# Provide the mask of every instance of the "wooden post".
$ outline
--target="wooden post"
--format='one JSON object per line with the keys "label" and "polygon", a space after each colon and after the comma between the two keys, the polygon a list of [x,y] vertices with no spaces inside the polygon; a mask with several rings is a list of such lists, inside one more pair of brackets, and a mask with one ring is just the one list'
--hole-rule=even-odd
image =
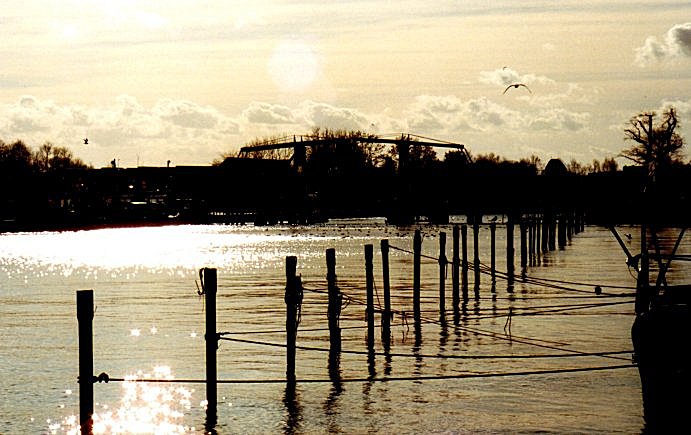
{"label": "wooden post", "polygon": [[535,266],[535,222],[531,215],[528,222],[528,266]]}
{"label": "wooden post", "polygon": [[389,243],[388,239],[381,240],[382,264],[383,285],[384,297],[384,310],[382,314],[382,339],[385,349],[388,349],[390,342],[391,333],[390,332],[391,312],[390,297],[390,286],[389,263]]}
{"label": "wooden post", "polygon": [[93,333],[92,326],[94,310],[94,301],[93,290],[80,290],[76,292],[79,350],[79,394],[80,420],[81,435],[91,434],[93,429],[94,394],[93,389]]}
{"label": "wooden post", "polygon": [[583,232],[585,229],[585,222],[586,216],[582,213],[581,212],[580,221],[580,232]]}
{"label": "wooden post", "polygon": [[474,284],[475,296],[479,298],[480,276],[480,270],[479,247],[479,223],[482,217],[478,215],[473,215],[473,233],[474,251],[473,249],[474,257]]}
{"label": "wooden post", "polygon": [[374,345],[374,288],[373,265],[373,244],[367,244],[364,246],[365,252],[366,286],[366,299],[367,337],[367,343],[368,349],[372,349]]}
{"label": "wooden post", "polygon": [[297,257],[293,256],[286,256],[286,287],[285,292],[286,314],[286,341],[287,347],[286,376],[288,383],[294,383],[296,379],[295,374],[296,341],[297,327],[297,317],[298,293],[296,271],[297,261]]}
{"label": "wooden post", "polygon": [[327,278],[328,300],[328,322],[330,334],[330,348],[331,352],[340,352],[341,348],[341,333],[339,323],[342,297],[336,283],[336,260],[334,248],[328,248],[326,252]]}
{"label": "wooden post", "polygon": [[459,241],[460,236],[458,225],[453,226],[452,239],[453,237],[452,246],[452,302],[454,311],[458,309],[460,302],[460,286],[459,288],[460,281],[459,277],[460,271],[460,264]]}
{"label": "wooden post", "polygon": [[463,298],[464,302],[468,300],[468,263],[467,240],[467,225],[463,224],[461,227],[461,233],[462,255],[461,281]]}
{"label": "wooden post", "polygon": [[543,214],[542,225],[542,233],[541,250],[543,253],[548,251],[549,229],[549,218],[547,214]]}
{"label": "wooden post", "polygon": [[520,234],[520,254],[521,272],[521,276],[525,277],[527,270],[527,239],[526,235],[527,231],[525,219],[522,216],[519,224]]}
{"label": "wooden post", "polygon": [[496,222],[490,222],[490,247],[491,255],[490,259],[491,273],[491,277],[492,283],[496,283]]}
{"label": "wooden post", "polygon": [[446,232],[440,232],[439,237],[439,254],[438,258],[439,268],[439,308],[440,320],[443,322],[445,314],[445,283],[447,262],[446,255]]}
{"label": "wooden post", "polygon": [[413,245],[414,258],[413,271],[413,301],[414,321],[419,324],[420,320],[420,277],[421,249],[422,242],[420,229],[415,230]]}
{"label": "wooden post", "polygon": [[649,258],[647,244],[647,225],[644,221],[641,225],[640,246],[641,246],[640,263],[640,269],[637,280],[637,287],[635,303],[635,310],[636,314],[640,314],[647,313],[649,309],[650,299],[650,292],[649,285],[650,281],[649,274]]}
{"label": "wooden post", "polygon": [[506,250],[507,260],[507,273],[509,282],[512,282],[513,280],[515,270],[514,267],[514,228],[513,217],[509,214],[506,227],[506,238],[507,246]]}
{"label": "wooden post", "polygon": [[214,268],[203,268],[203,289],[205,296],[205,306],[206,328],[205,336],[206,352],[206,385],[207,407],[207,421],[214,421],[217,410],[217,357],[218,341],[219,337],[216,330],[216,305],[217,283],[217,270]]}
{"label": "wooden post", "polygon": [[556,229],[557,231],[556,222],[556,218],[554,214],[550,214],[549,231],[549,250],[552,251],[556,250]]}
{"label": "wooden post", "polygon": [[566,244],[566,218],[565,216],[562,212],[559,216],[558,223],[558,245],[560,249],[564,248]]}
{"label": "wooden post", "polygon": [[537,218],[536,221],[535,229],[536,241],[535,246],[536,260],[536,264],[540,264],[541,244],[542,243],[541,236],[541,230],[542,222],[540,218]]}

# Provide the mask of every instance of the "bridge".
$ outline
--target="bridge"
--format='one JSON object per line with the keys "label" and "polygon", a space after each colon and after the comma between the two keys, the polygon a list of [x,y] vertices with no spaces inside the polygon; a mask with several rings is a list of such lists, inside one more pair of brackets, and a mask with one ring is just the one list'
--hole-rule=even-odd
{"label": "bridge", "polygon": [[440,140],[408,133],[402,133],[394,135],[377,136],[373,135],[360,135],[344,137],[324,137],[312,135],[293,135],[255,145],[243,146],[239,152],[239,157],[249,157],[251,154],[266,151],[293,149],[292,159],[295,166],[303,166],[306,158],[305,147],[315,147],[334,144],[356,142],[361,143],[384,144],[396,146],[399,151],[399,159],[405,159],[409,146],[420,147],[430,146],[436,148],[456,149],[462,152],[468,161],[471,161],[471,157],[463,144]]}

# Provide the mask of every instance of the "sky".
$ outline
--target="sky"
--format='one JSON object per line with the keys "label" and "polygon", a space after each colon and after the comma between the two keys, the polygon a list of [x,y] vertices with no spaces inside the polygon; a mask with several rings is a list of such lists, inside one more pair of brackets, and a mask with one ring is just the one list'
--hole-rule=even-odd
{"label": "sky", "polygon": [[[574,1],[458,0],[413,1],[407,0],[230,0],[103,1],[93,0],[0,0],[0,139],[8,143],[21,140],[34,149],[47,142],[69,148],[75,156],[96,167],[106,166],[115,158],[120,166],[206,165],[258,137],[308,134],[314,127],[355,130],[382,135],[405,132],[464,144],[473,155],[492,153],[515,160],[537,154],[544,162],[552,158],[585,163],[616,156],[629,145],[622,132],[629,119],[640,112],[661,112],[672,104],[680,116],[682,136],[691,137],[691,1],[583,0]],[[513,83],[524,83],[523,87],[505,89]]]}

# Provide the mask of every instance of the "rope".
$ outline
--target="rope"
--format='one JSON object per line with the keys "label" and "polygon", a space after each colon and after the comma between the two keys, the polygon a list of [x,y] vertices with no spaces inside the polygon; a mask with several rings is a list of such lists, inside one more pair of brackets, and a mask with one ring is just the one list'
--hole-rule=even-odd
{"label": "rope", "polygon": [[[577,282],[564,280],[530,277],[530,278],[519,275],[513,275],[513,279],[524,281],[529,280],[536,284],[540,284],[542,282],[548,283],[567,284],[588,287],[594,287],[599,285],[599,287],[616,289],[635,290],[635,287],[629,286],[603,285],[591,283]],[[425,258],[435,262],[445,261],[449,264],[456,265],[460,267],[462,266],[461,262],[449,261],[445,258],[435,257],[423,254],[420,254],[422,258]],[[397,247],[393,245],[389,245],[389,248],[403,252],[414,256],[414,252],[406,249]],[[484,263],[480,263],[481,267],[480,271],[485,274],[491,274],[491,268]],[[506,272],[495,270],[496,274],[505,279],[509,276]],[[584,291],[579,289],[563,288],[559,287],[561,289],[579,291]]]}
{"label": "rope", "polygon": [[[556,358],[583,357],[602,357],[614,355],[628,354],[632,354],[634,350],[597,352],[570,353],[552,354],[501,355],[450,355],[428,354],[419,354],[387,353],[347,350],[340,350],[340,354],[384,356],[388,357],[415,358],[442,359],[482,360],[487,359],[533,359]],[[219,339],[236,342],[273,347],[286,348],[286,344],[250,340],[227,337],[222,337]],[[331,352],[331,349],[297,345],[296,349],[308,351],[325,352]]]}
{"label": "rope", "polygon": [[[374,377],[360,378],[309,379],[303,379],[292,381],[296,383],[357,383],[380,382],[413,381],[425,381],[459,379],[515,377],[587,372],[626,369],[632,369],[637,367],[633,363],[623,365],[614,365],[587,367],[528,371],[484,373],[467,373],[451,375],[422,376],[409,376],[378,378]],[[134,382],[157,383],[184,383],[188,384],[207,383],[205,379],[149,379],[127,378],[110,378],[110,382]],[[288,383],[287,379],[218,379],[216,384],[255,384]]]}

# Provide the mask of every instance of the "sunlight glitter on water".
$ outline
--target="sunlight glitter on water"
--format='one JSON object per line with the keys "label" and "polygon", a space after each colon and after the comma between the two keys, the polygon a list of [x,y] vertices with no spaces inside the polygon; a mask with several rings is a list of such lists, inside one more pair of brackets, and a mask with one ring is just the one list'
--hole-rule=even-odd
{"label": "sunlight glitter on water", "polygon": [[[113,409],[107,404],[100,405],[101,409],[94,412],[93,434],[152,434],[157,433],[176,434],[191,433],[195,431],[194,427],[185,426],[181,423],[186,412],[191,410],[192,391],[182,386],[166,383],[157,383],[135,382],[141,379],[174,380],[170,367],[164,366],[158,366],[153,369],[153,373],[144,373],[140,371],[135,375],[126,377],[122,385],[122,396],[118,405]],[[80,430],[78,419],[75,415],[65,416],[60,422],[50,423],[48,429],[51,434],[62,433],[72,435],[77,435]]]}
{"label": "sunlight glitter on water", "polygon": [[[275,254],[262,249],[276,241],[290,239],[290,235],[267,235],[258,231],[254,233],[240,232],[232,228],[224,228],[220,231],[212,226],[201,226],[191,229],[185,226],[165,226],[167,227],[105,229],[70,232],[5,234],[0,245],[0,258],[11,259],[13,264],[8,264],[7,270],[25,270],[28,262],[50,271],[56,275],[67,277],[82,269],[88,274],[95,270],[110,270],[117,275],[132,274],[131,269],[174,273],[182,268],[193,268],[199,265],[213,265],[217,267],[231,267],[241,262],[247,267],[248,263],[260,264],[267,257]],[[230,251],[243,253],[241,259],[227,255]]]}

